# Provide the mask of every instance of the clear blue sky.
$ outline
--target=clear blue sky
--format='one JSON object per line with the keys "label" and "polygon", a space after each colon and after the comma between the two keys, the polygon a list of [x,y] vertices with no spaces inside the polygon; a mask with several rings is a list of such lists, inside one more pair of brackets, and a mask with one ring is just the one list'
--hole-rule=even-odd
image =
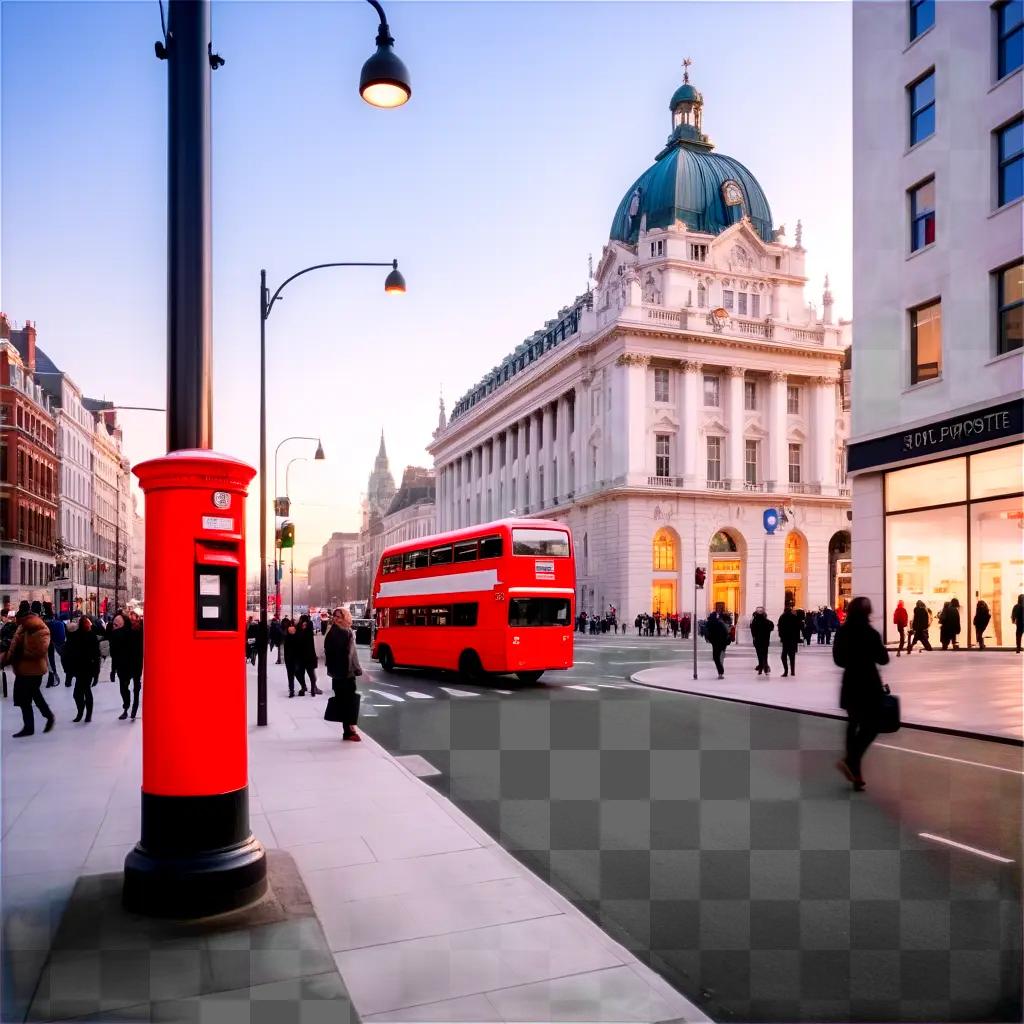
{"label": "clear blue sky", "polygon": [[[385,3],[398,51],[413,75],[413,99],[395,112],[372,109],[357,96],[358,70],[372,51],[377,17],[365,2],[218,3],[213,7],[214,47],[228,62],[214,77],[214,247],[215,447],[256,463],[258,455],[258,274],[264,265],[273,284],[314,261],[399,259],[410,289],[403,299],[386,298],[376,270],[323,271],[293,284],[269,321],[270,445],[290,434],[322,434],[328,462],[295,465],[291,475],[302,564],[332,529],[351,529],[383,424],[396,481],[406,464],[431,464],[423,449],[436,425],[439,388],[450,403],[585,286],[587,253],[599,258],[617,202],[662,146],[670,128],[668,100],[681,79],[681,59],[692,56],[691,79],[705,94],[705,128],[719,150],[743,161],[759,179],[790,241],[798,218],[803,219],[811,299],[819,302],[823,275],[829,271],[840,316],[851,309],[850,8],[846,2]],[[2,307],[14,320],[37,320],[40,345],[90,393],[128,404],[165,404],[166,66],[152,54],[160,30],[158,3],[5,1],[2,5]],[[164,452],[164,427],[160,415],[123,413],[128,455],[135,462]],[[281,458],[312,454],[296,442]]]}

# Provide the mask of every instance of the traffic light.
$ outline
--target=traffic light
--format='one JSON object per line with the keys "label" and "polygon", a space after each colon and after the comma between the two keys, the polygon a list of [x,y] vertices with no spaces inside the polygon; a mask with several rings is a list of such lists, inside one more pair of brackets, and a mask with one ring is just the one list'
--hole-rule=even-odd
{"label": "traffic light", "polygon": [[695,568],[695,584],[697,588],[703,589],[706,578],[706,570],[699,566]]}
{"label": "traffic light", "polygon": [[295,544],[295,527],[293,522],[286,520],[282,525],[280,531],[280,545],[281,549],[293,548]]}

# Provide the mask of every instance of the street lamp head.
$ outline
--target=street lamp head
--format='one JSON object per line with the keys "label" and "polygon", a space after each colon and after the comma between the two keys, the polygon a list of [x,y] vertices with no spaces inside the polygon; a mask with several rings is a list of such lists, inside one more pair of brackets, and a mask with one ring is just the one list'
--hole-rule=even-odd
{"label": "street lamp head", "polygon": [[322,442],[318,440],[318,446],[315,453],[314,458],[316,460],[325,460],[325,454],[323,449]]}
{"label": "street lamp head", "polygon": [[397,260],[393,260],[393,270],[387,276],[385,283],[385,294],[406,294],[406,284],[403,276],[398,269]]}
{"label": "street lamp head", "polygon": [[364,64],[361,72],[359,90],[362,97],[368,104],[381,108],[392,108],[400,106],[407,102],[411,95],[410,76],[404,64],[395,54],[392,48],[394,43],[386,22],[382,21],[376,40],[378,49]]}

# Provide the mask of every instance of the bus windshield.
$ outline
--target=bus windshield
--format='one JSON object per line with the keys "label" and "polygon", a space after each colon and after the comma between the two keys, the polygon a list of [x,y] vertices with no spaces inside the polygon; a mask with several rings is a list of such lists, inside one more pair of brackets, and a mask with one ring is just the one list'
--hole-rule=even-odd
{"label": "bus windshield", "polygon": [[570,600],[563,598],[534,598],[515,598],[509,602],[509,625],[516,627],[545,626],[569,626]]}
{"label": "bus windshield", "polygon": [[548,529],[514,528],[512,532],[513,546],[513,555],[520,555],[548,557],[568,557],[570,553],[568,535],[561,531]]}

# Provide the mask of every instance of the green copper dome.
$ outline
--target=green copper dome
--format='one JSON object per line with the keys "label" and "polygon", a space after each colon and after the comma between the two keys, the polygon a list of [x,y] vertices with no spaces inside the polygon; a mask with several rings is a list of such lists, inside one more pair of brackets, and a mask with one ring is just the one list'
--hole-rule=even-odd
{"label": "green copper dome", "polygon": [[770,243],[773,239],[771,211],[766,197],[757,180],[745,166],[733,158],[717,153],[702,129],[703,96],[689,81],[688,75],[671,99],[673,131],[654,164],[630,186],[616,210],[609,239],[634,246],[638,239],[641,222],[646,216],[646,230],[670,227],[681,220],[690,230],[717,235],[747,216],[763,240]]}

